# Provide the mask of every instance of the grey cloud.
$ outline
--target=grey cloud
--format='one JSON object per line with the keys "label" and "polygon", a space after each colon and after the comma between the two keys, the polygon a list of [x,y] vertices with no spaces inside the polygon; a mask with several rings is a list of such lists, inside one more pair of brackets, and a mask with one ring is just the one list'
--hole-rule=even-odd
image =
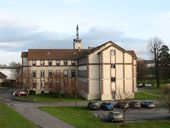
{"label": "grey cloud", "polygon": [[[72,35],[57,33],[58,32],[46,31],[40,31],[38,27],[32,27],[18,26],[12,25],[14,26],[9,26],[5,25],[5,26],[0,25],[0,50],[7,51],[24,51],[31,48],[72,48],[73,38],[75,38],[75,33],[71,34]],[[122,47],[126,49],[131,49],[136,51],[138,55],[144,56],[144,52],[138,52],[142,49],[144,51],[145,51],[147,42],[147,40],[140,39],[136,38],[132,38],[126,37],[124,32],[120,31],[115,31],[110,28],[104,29],[96,28],[92,28],[87,32],[82,33],[80,30],[80,36],[83,40],[83,45],[86,49],[89,46],[97,46],[109,40],[113,41]],[[146,55],[147,57],[147,52]]]}

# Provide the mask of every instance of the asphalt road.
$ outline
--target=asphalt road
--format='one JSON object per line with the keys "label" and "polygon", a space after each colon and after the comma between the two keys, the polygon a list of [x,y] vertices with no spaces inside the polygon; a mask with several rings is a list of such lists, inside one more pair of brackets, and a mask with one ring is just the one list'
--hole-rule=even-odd
{"label": "asphalt road", "polygon": [[[162,109],[152,109],[142,108],[140,109],[128,109],[126,113],[126,121],[129,122],[138,122],[152,120],[168,119],[167,120],[170,118],[169,115],[168,111],[164,109],[160,108]],[[91,111],[96,114],[98,114],[96,115],[102,119],[102,120],[107,121],[108,121],[108,120],[107,116],[110,111],[98,110],[100,111]],[[123,112],[119,109],[115,109],[112,111],[118,111]]]}

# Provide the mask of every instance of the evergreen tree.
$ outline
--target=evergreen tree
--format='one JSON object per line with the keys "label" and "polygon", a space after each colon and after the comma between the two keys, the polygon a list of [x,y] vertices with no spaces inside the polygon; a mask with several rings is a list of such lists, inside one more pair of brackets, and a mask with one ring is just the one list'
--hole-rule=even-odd
{"label": "evergreen tree", "polygon": [[170,75],[169,70],[170,72],[170,64],[169,66],[170,62],[170,57],[169,50],[168,46],[164,45],[163,44],[160,50],[159,61],[159,66],[160,78],[164,80],[168,80],[168,78]]}

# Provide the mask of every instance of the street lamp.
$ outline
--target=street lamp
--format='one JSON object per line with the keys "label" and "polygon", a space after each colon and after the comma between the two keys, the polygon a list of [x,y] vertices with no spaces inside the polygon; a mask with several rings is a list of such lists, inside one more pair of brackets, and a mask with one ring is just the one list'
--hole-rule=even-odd
{"label": "street lamp", "polygon": [[[75,106],[77,106],[77,78],[78,74],[77,77],[75,73],[75,95],[76,101],[75,102]],[[76,51],[74,51],[74,53],[75,59],[77,63],[74,65],[78,66],[77,55]],[[77,66],[77,70],[78,72],[78,68]]]}

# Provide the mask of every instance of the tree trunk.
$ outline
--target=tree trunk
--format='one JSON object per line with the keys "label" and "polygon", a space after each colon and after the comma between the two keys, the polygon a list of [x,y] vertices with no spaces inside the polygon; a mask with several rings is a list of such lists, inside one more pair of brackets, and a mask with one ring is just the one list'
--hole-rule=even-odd
{"label": "tree trunk", "polygon": [[160,88],[160,84],[159,71],[159,62],[156,54],[155,56],[155,72],[157,84],[157,88]]}

